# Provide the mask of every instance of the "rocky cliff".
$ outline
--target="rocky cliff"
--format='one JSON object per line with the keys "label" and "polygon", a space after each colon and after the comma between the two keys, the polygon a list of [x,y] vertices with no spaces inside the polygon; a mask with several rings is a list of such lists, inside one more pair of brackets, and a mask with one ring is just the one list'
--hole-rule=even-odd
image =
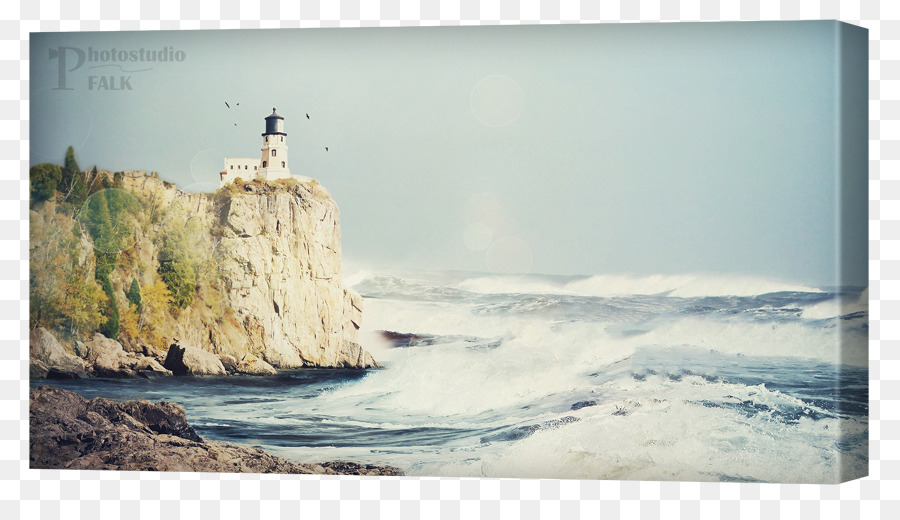
{"label": "rocky cliff", "polygon": [[[367,368],[377,366],[373,357],[357,343],[362,314],[362,298],[343,284],[341,273],[341,238],[338,206],[316,181],[303,183],[292,180],[240,183],[214,194],[187,193],[145,172],[115,173],[116,187],[134,197],[133,242],[117,253],[116,266],[109,276],[119,309],[132,309],[133,322],[127,327],[125,317],[117,338],[127,353],[152,357],[163,363],[174,343],[180,349],[203,349],[247,373],[269,373],[274,368],[323,367]],[[76,355],[88,335],[60,329],[52,331]],[[135,308],[126,293],[133,282],[139,284],[144,299],[141,308]],[[165,268],[187,288],[181,293],[163,275]],[[49,205],[35,210],[39,219],[48,217],[57,209]],[[160,292],[172,300],[160,307]],[[81,240],[90,250],[90,236]]]}
{"label": "rocky cliff", "polygon": [[[200,347],[219,355],[231,355],[239,360],[248,354],[259,356],[276,368],[293,368],[306,366],[363,368],[377,366],[372,356],[358,344],[358,332],[362,316],[362,298],[342,282],[340,221],[338,206],[317,182],[276,181],[272,183],[242,183],[216,195],[184,193],[154,177],[128,173],[123,180],[124,188],[166,207],[180,206],[186,221],[197,219],[196,233],[209,235],[194,238],[196,243],[212,248],[210,258],[216,269],[214,280],[224,301],[222,305],[232,327],[225,326],[221,315],[210,314],[206,308],[189,308],[175,325],[173,337],[182,344]],[[159,246],[139,239],[134,248],[152,265]],[[156,250],[141,253],[144,248]]]}
{"label": "rocky cliff", "polygon": [[231,196],[221,209],[223,228],[221,234],[221,278],[230,303],[251,339],[259,338],[265,360],[276,367],[323,366],[367,367],[375,364],[371,356],[356,343],[362,315],[362,298],[342,283],[339,217],[337,205],[321,188],[300,183],[286,190],[273,190],[257,185],[243,185],[243,193]]}

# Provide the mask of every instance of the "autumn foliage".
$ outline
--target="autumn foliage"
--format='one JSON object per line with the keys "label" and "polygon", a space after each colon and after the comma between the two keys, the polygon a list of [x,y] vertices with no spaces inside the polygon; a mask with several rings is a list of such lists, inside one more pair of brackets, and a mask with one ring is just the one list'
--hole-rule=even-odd
{"label": "autumn foliage", "polygon": [[30,242],[30,327],[60,331],[75,339],[88,337],[96,332],[124,342],[164,349],[179,313],[195,304],[224,316],[210,246],[197,238],[201,234],[178,207],[123,189],[122,175],[98,170],[80,171],[71,146],[66,152],[62,167],[46,163],[34,166],[31,171]]}

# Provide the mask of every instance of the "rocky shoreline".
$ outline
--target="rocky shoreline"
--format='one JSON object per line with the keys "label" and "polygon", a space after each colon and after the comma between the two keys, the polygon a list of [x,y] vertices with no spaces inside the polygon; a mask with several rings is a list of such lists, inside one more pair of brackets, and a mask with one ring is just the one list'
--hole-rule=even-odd
{"label": "rocky shoreline", "polygon": [[169,402],[130,401],[122,403],[103,398],[88,400],[76,393],[50,386],[40,386],[30,390],[30,467],[37,469],[61,469],[147,471],[277,473],[288,474],[337,474],[375,476],[384,475],[403,475],[398,468],[337,461],[305,464],[291,462],[251,447],[204,441],[187,421],[184,410],[180,405]]}
{"label": "rocky shoreline", "polygon": [[30,332],[30,379],[81,379],[91,377],[148,377],[180,375],[208,375],[219,376],[239,374],[248,375],[276,375],[276,369],[262,359],[250,353],[243,354],[239,359],[227,354],[217,355],[202,348],[180,344],[175,339],[165,354],[149,348],[138,351],[127,350],[122,344],[97,333],[87,342],[75,341],[74,354],[66,350],[52,333],[43,328],[38,328]]}

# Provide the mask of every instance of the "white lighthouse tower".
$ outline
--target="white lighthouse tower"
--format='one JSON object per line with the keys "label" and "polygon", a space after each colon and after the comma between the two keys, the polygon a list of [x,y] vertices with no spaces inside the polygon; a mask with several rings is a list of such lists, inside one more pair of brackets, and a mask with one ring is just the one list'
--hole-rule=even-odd
{"label": "white lighthouse tower", "polygon": [[288,166],[288,147],[285,141],[287,135],[284,131],[284,118],[278,114],[273,106],[273,112],[265,118],[266,124],[266,131],[262,134],[263,140],[261,149],[262,156],[259,168],[259,176],[267,180],[283,179],[291,176]]}
{"label": "white lighthouse tower", "polygon": [[[239,178],[245,181],[258,180],[271,180],[284,179],[292,177],[288,166],[288,147],[286,143],[286,134],[284,130],[284,119],[273,107],[273,111],[269,116],[265,117],[266,125],[261,149],[262,155],[260,159],[252,158],[225,158],[225,167],[220,173],[220,182],[222,187],[229,185]],[[300,182],[310,182],[310,178],[303,176],[292,176]]]}

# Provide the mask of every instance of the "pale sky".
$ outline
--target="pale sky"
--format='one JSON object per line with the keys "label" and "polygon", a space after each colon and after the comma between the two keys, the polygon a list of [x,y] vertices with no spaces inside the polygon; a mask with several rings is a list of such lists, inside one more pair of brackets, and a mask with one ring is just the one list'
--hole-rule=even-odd
{"label": "pale sky", "polygon": [[[341,207],[344,260],[356,266],[561,274],[649,274],[716,273],[750,275],[821,286],[867,284],[866,35],[860,28],[850,33],[833,21],[794,22],[270,30],[236,31],[58,33],[31,35],[31,161],[61,163],[66,147],[73,144],[81,168],[155,171],[184,190],[215,190],[224,157],[258,157],[265,117],[275,106],[285,119],[291,172],[319,179]],[[170,62],[103,61],[103,51],[117,51],[164,51]],[[64,56],[67,73],[61,78],[59,55]]]}

